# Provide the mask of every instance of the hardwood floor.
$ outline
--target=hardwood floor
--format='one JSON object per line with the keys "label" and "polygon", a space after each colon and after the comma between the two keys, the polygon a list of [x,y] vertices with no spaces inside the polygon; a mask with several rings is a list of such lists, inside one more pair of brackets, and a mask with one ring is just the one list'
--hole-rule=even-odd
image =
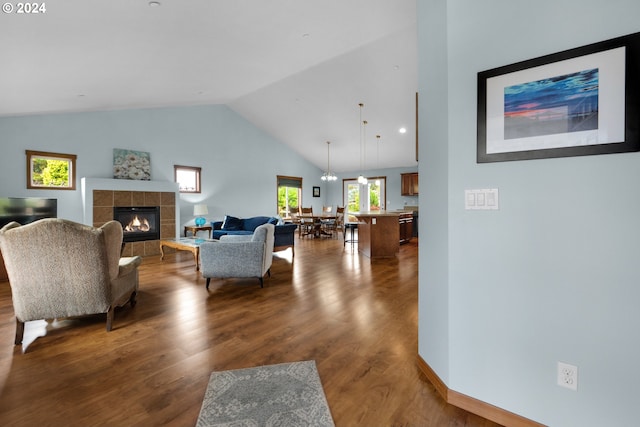
{"label": "hardwood floor", "polygon": [[116,311],[113,332],[105,332],[105,315],[54,321],[27,322],[24,346],[13,346],[15,323],[8,282],[0,283],[0,425],[25,426],[194,426],[211,371],[314,359],[316,363],[336,426],[449,426],[494,427],[493,423],[445,403],[417,367],[417,240],[402,246],[397,258],[373,261],[358,254],[349,244],[344,250],[341,240],[296,238],[295,258],[289,250],[275,254],[271,278],[266,278],[263,290],[256,279],[212,280],[209,292],[205,289],[205,280],[195,271],[192,254],[184,252],[145,259],[140,270],[140,290],[136,307],[127,306]]}

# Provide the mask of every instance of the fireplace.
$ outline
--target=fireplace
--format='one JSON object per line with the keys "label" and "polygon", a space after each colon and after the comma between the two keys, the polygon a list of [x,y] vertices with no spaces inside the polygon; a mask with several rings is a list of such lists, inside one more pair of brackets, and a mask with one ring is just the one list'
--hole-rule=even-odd
{"label": "fireplace", "polygon": [[125,207],[117,206],[113,208],[114,213],[113,217],[123,225],[123,243],[125,243],[160,239],[160,210],[158,206],[138,207]]}

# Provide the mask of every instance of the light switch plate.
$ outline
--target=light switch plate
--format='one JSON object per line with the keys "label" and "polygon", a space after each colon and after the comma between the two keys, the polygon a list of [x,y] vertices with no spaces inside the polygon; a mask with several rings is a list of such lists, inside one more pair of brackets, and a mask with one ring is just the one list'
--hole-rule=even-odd
{"label": "light switch plate", "polygon": [[499,210],[499,192],[497,188],[492,189],[465,189],[465,210]]}

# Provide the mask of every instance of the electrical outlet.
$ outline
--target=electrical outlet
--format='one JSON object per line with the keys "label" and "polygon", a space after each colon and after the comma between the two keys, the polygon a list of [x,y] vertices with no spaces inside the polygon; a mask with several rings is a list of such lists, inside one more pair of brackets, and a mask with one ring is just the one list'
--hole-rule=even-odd
{"label": "electrical outlet", "polygon": [[578,367],[573,365],[567,364],[562,362],[558,362],[557,369],[557,382],[559,386],[567,388],[572,390],[577,391],[578,379]]}

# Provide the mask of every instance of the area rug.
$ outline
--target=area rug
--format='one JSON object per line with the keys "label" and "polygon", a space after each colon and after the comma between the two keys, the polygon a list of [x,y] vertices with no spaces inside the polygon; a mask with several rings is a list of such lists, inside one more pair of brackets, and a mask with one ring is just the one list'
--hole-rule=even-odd
{"label": "area rug", "polygon": [[216,372],[211,374],[197,423],[197,427],[214,426],[240,427],[269,426],[335,426],[333,421],[316,367],[315,360],[263,366],[253,368]]}

